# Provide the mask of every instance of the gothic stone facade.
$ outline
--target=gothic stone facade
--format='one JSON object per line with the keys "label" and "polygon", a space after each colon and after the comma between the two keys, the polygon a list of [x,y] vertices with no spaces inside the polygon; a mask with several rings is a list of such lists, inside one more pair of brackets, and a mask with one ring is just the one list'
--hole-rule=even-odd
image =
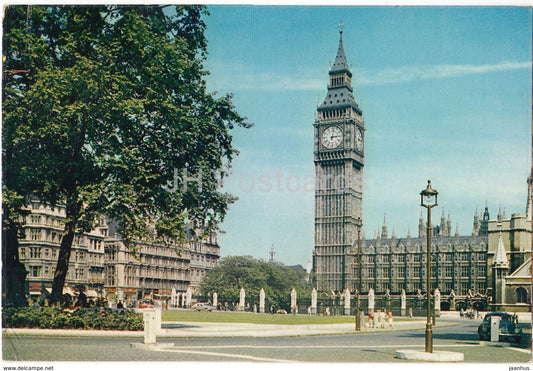
{"label": "gothic stone facade", "polygon": [[489,249],[487,258],[488,274],[494,288],[494,293],[492,302],[494,309],[508,311],[531,311],[531,237],[532,229],[531,206],[531,182],[530,182],[527,213],[515,213],[508,219],[500,211],[496,220],[490,221],[488,225]]}
{"label": "gothic stone facade", "polygon": [[331,290],[339,291],[344,288],[346,255],[357,235],[357,218],[361,217],[362,203],[362,171],[364,164],[364,124],[361,111],[354,99],[351,80],[352,76],[343,50],[342,30],[336,59],[329,72],[328,92],[323,102],[318,108],[314,128],[315,135],[314,148],[314,158],[316,171],[315,206],[315,246],[313,256],[313,268],[319,284],[327,282]]}
{"label": "gothic stone facade", "polygon": [[[399,295],[403,289],[409,295],[427,292],[426,277],[427,262],[426,247],[427,241],[425,237],[413,238],[380,238],[361,241],[361,272],[362,278],[361,287],[362,293],[367,293],[372,287],[377,295],[387,293]],[[452,289],[457,296],[473,295],[479,293],[485,295],[487,288],[487,262],[488,236],[439,236],[432,239],[432,292],[436,287],[444,294],[450,295]],[[357,286],[357,256],[354,248],[347,256],[345,270],[347,271],[346,288],[354,292]]]}

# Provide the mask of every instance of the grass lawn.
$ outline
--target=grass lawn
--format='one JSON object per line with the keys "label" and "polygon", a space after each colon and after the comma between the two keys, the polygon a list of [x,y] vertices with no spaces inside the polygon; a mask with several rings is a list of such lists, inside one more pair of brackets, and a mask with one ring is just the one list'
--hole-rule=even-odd
{"label": "grass lawn", "polygon": [[[162,312],[162,321],[179,322],[213,322],[236,323],[269,324],[297,325],[314,324],[326,324],[349,323],[355,323],[355,316],[323,316],[295,315],[264,314],[244,312],[220,312],[216,311],[212,312],[198,312],[190,310],[167,310]],[[394,318],[394,321],[404,321],[409,319],[400,319]]]}

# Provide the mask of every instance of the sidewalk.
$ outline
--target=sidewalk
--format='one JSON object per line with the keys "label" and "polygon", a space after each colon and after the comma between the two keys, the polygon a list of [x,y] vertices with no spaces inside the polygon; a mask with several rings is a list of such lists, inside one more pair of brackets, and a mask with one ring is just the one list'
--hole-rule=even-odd
{"label": "sidewalk", "polygon": [[[312,325],[271,325],[236,323],[180,323],[178,328],[167,328],[175,326],[174,323],[163,322],[161,332],[157,337],[263,337],[276,337],[299,336],[326,335],[355,334],[355,323]],[[364,328],[361,333],[396,331],[407,330],[425,329],[426,320],[411,320],[413,321],[396,321],[392,330],[388,328],[388,323],[384,329],[378,328]],[[437,323],[437,327],[442,326],[448,326],[451,324],[445,323]]]}
{"label": "sidewalk", "polygon": [[[531,323],[532,321],[532,313],[528,312],[517,312],[516,314],[520,323]],[[441,313],[441,317],[439,318],[448,319],[460,319],[460,312],[456,311],[442,311]],[[480,312],[481,318],[481,319],[477,321],[481,321],[488,312],[484,311],[485,312]],[[465,318],[465,320],[469,320],[467,319]],[[509,313],[512,314],[514,313]]]}
{"label": "sidewalk", "polygon": [[[276,337],[299,336],[326,335],[355,334],[355,323],[312,325],[276,325],[236,323],[192,322],[162,322],[162,328],[156,338],[194,338],[217,337]],[[144,331],[111,331],[77,330],[24,329],[2,329],[2,336],[36,336],[69,337],[144,338]],[[387,322],[384,329],[378,328],[364,328],[361,333],[415,330],[425,330],[426,318],[418,317],[408,321],[394,321],[394,328],[390,330]],[[442,312],[440,319],[460,319],[459,312]],[[531,323],[531,313],[518,313],[520,323]],[[441,321],[437,318],[435,327],[453,326],[453,323]],[[474,321],[480,323],[480,319],[464,319],[464,321]]]}
{"label": "sidewalk", "polygon": [[[355,334],[355,323],[315,325],[272,325],[237,323],[188,322],[187,322],[162,322],[162,328],[156,338],[226,337],[276,337],[322,335],[347,334]],[[76,330],[30,329],[2,329],[3,336],[37,336],[70,337],[139,338],[144,337],[144,331],[110,331]],[[421,329],[425,329],[425,320],[402,321],[394,322],[394,327],[391,331],[386,323],[386,329],[366,328],[360,333],[375,332],[382,332]],[[439,323],[435,326],[450,326],[446,323]]]}

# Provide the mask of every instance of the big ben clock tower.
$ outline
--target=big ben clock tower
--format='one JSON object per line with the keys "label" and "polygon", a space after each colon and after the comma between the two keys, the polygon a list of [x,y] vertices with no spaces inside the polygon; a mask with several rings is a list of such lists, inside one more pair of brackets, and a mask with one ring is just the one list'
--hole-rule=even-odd
{"label": "big ben clock tower", "polygon": [[357,218],[362,216],[362,174],[364,163],[364,124],[361,110],[353,98],[352,73],[348,65],[343,46],[343,28],[341,23],[339,45],[335,61],[329,71],[329,80],[326,97],[317,110],[314,126],[314,158],[316,175],[315,198],[315,245],[313,255],[313,269],[316,275],[318,289],[338,291],[343,291],[347,286],[347,265],[346,256],[357,237]]}

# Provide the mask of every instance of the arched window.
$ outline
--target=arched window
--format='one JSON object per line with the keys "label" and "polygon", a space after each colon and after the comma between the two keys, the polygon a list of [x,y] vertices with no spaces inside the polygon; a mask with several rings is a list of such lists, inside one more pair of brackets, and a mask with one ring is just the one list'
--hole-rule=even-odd
{"label": "arched window", "polygon": [[526,289],[522,287],[520,287],[516,289],[516,302],[519,303],[528,303],[528,294]]}

